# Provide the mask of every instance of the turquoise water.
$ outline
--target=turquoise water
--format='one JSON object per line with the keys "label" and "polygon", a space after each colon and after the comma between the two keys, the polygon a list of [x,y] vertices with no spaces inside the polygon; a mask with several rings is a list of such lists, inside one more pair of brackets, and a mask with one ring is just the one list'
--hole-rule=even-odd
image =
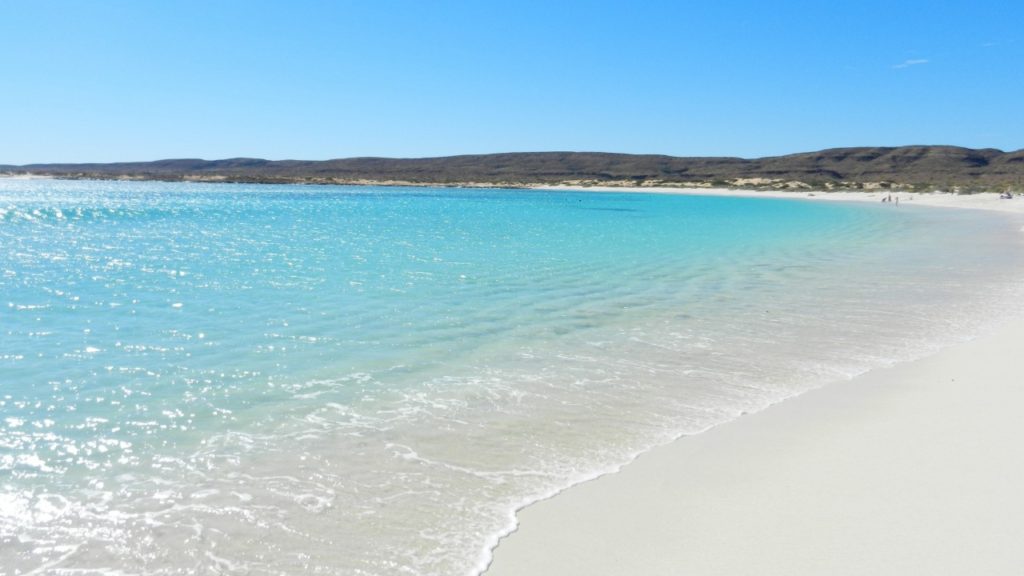
{"label": "turquoise water", "polygon": [[713,426],[817,386],[923,353],[980,331],[1020,295],[1022,273],[1020,222],[989,213],[865,204],[687,196],[514,191],[0,180],[0,564],[10,570],[74,570],[158,574],[226,573],[475,574],[485,566],[497,538],[514,527],[514,509],[623,464],[653,446]]}

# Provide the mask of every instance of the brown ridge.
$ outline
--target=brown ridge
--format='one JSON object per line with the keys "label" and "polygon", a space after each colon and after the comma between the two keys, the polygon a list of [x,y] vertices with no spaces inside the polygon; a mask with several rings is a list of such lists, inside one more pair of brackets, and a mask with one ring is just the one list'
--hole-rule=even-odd
{"label": "brown ridge", "polygon": [[875,188],[985,190],[1024,189],[1024,150],[1005,152],[994,149],[973,149],[950,146],[905,146],[840,148],[781,156],[750,159],[727,157],[682,157],[584,152],[528,152],[403,159],[370,157],[312,161],[236,158],[221,160],[181,159],[105,164],[35,164],[19,166],[0,166],[0,173],[47,175],[60,178],[137,179],[285,183],[455,185],[496,185],[519,186],[538,184],[615,185],[666,185],[844,189]]}

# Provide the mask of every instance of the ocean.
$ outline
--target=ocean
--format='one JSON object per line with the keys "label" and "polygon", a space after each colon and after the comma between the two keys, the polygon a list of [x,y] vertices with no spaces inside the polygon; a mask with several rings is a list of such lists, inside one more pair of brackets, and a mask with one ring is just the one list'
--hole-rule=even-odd
{"label": "ocean", "polygon": [[29,180],[0,180],[0,566],[3,573],[473,575],[486,568],[492,547],[515,527],[514,510],[618,468],[650,448],[740,417],[810,389],[927,353],[982,332],[1024,296],[1021,220],[1000,214],[902,205],[700,196],[507,190]]}

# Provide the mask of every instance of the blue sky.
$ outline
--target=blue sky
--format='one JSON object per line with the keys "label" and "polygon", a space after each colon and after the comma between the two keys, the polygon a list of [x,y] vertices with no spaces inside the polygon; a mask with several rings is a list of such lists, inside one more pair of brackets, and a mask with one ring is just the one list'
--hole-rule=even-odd
{"label": "blue sky", "polygon": [[220,158],[242,156],[313,159],[359,156],[424,156],[511,151],[573,150],[755,157],[841,146],[935,144],[1024,149],[1024,1],[760,1],[676,2],[386,1],[88,1],[8,0],[0,4],[0,66],[4,79],[0,95],[0,163],[114,161],[185,157]]}

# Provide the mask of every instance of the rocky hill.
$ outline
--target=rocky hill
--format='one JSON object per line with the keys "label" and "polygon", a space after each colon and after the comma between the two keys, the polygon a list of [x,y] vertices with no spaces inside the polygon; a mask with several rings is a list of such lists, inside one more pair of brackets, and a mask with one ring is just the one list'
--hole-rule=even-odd
{"label": "rocky hill", "polygon": [[482,185],[525,186],[535,184],[634,186],[680,185],[761,188],[870,189],[874,188],[933,189],[968,191],[1013,189],[1024,190],[1024,150],[1005,152],[994,149],[972,149],[948,146],[907,146],[843,148],[756,159],[724,157],[682,157],[582,152],[531,152],[406,159],[365,157],[321,161],[271,160],[240,158],[221,160],[180,159],[146,162],[95,164],[38,164],[19,166],[0,166],[0,172],[43,175],[66,178],[135,179],[287,183]]}

